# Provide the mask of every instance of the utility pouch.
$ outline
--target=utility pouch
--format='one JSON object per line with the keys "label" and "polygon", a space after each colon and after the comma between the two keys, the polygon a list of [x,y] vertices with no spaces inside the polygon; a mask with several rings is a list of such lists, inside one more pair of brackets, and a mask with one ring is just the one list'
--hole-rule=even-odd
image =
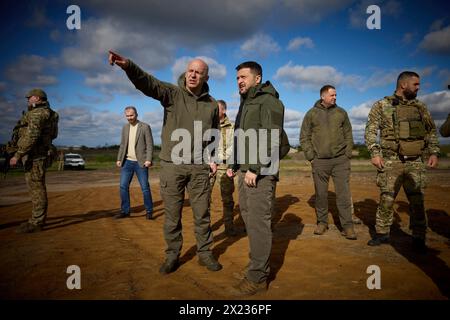
{"label": "utility pouch", "polygon": [[418,156],[422,155],[422,151],[424,147],[425,143],[423,140],[409,141],[400,140],[399,143],[399,154],[403,156],[409,156],[407,157],[414,156]]}
{"label": "utility pouch", "polygon": [[425,137],[426,133],[425,127],[422,121],[412,121],[410,122],[409,131],[410,137],[414,139],[422,139]]}
{"label": "utility pouch", "polygon": [[410,123],[406,121],[401,121],[403,122],[399,122],[399,138],[402,139],[406,139],[410,138]]}

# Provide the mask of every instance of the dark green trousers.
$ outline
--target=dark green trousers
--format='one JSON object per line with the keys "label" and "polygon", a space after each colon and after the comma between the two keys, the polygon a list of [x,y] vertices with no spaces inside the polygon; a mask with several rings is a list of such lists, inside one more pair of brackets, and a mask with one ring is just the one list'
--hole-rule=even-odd
{"label": "dark green trousers", "polygon": [[185,188],[188,191],[190,204],[192,208],[194,217],[194,228],[197,245],[197,255],[202,256],[211,254],[211,246],[213,242],[213,235],[211,229],[210,213],[208,209],[210,193],[209,174],[209,165],[184,164],[176,165],[172,163],[161,160],[160,185],[161,196],[164,203],[165,216],[164,227],[164,236],[167,244],[166,255],[168,259],[176,259],[179,257],[183,242],[181,218],[185,195]]}
{"label": "dark green trousers", "polygon": [[256,187],[248,187],[244,182],[245,173],[240,171],[238,180],[239,196],[239,205],[242,217],[244,221],[248,237],[250,250],[250,261],[247,273],[247,278],[251,281],[258,283],[266,281],[270,273],[269,258],[271,253],[272,239],[271,222],[274,198],[274,194],[277,180],[274,176],[258,176]]}
{"label": "dark green trousers", "polygon": [[335,187],[336,199],[336,205],[338,210],[340,222],[343,228],[351,227],[353,225],[352,220],[352,207],[350,187],[350,160],[344,154],[342,156],[330,159],[314,159],[312,166],[312,170],[315,188],[315,206],[317,218],[317,223],[324,224],[328,224],[328,196],[329,180],[331,176]]}

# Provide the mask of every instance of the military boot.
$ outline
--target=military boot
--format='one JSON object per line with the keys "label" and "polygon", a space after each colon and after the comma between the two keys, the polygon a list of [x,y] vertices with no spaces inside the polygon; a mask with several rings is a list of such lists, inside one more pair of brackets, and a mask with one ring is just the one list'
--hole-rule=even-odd
{"label": "military boot", "polygon": [[319,235],[323,235],[326,231],[328,229],[328,225],[321,223],[319,223],[316,227],[314,231],[314,234]]}
{"label": "military boot", "polygon": [[250,296],[258,293],[267,291],[267,282],[265,281],[258,283],[248,280],[246,277],[243,279],[236,285],[231,288],[231,294],[238,297],[245,296]]}
{"label": "military boot", "polygon": [[237,272],[233,272],[233,277],[238,280],[243,280],[246,276],[250,266],[250,262],[246,267],[242,269]]}
{"label": "military boot", "polygon": [[31,233],[38,232],[42,230],[42,225],[38,225],[27,222],[23,223],[17,228],[16,233]]}
{"label": "military boot", "polygon": [[356,240],[357,238],[356,234],[353,227],[352,226],[350,227],[344,228],[344,230],[340,233],[347,239],[352,240]]}
{"label": "military boot", "polygon": [[372,239],[368,241],[368,245],[371,246],[378,246],[382,244],[386,244],[390,242],[390,238],[389,234],[381,234],[377,233]]}
{"label": "military boot", "polygon": [[167,274],[174,272],[178,268],[179,264],[179,260],[177,259],[171,259],[167,258],[161,266],[159,270],[160,273],[164,275]]}
{"label": "military boot", "polygon": [[222,269],[222,266],[216,259],[212,254],[208,254],[204,256],[199,256],[198,262],[200,264],[198,265],[205,266],[208,270],[213,271],[218,271]]}

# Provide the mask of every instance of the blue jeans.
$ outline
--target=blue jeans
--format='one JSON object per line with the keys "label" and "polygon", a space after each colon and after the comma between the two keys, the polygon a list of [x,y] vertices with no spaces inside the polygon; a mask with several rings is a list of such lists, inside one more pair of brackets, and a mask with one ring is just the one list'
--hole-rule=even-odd
{"label": "blue jeans", "polygon": [[138,162],[136,161],[125,160],[124,164],[121,170],[120,185],[121,207],[122,213],[126,214],[130,214],[130,202],[129,187],[134,174],[135,172],[138,179],[143,193],[144,200],[144,204],[147,213],[152,213],[153,209],[153,203],[149,184],[148,179],[148,168],[144,167],[140,167]]}

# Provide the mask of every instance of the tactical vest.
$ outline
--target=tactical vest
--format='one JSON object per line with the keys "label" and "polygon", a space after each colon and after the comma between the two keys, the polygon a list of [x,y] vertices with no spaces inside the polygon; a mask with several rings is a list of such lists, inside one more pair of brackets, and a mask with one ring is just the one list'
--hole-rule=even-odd
{"label": "tactical vest", "polygon": [[58,130],[59,114],[53,110],[49,108],[50,110],[50,115],[49,122],[50,124],[48,130],[48,137],[50,138],[48,152],[47,150],[46,167],[50,167],[54,161],[56,161],[58,156],[58,152],[56,146],[52,144],[52,141],[57,138],[58,134]]}
{"label": "tactical vest", "polygon": [[414,103],[402,103],[397,99],[390,97],[385,97],[390,103],[393,108],[392,114],[393,126],[392,130],[385,130],[385,139],[395,141],[395,147],[391,149],[400,155],[408,157],[413,157],[422,155],[425,144],[425,138],[427,133],[423,118],[418,105]]}

